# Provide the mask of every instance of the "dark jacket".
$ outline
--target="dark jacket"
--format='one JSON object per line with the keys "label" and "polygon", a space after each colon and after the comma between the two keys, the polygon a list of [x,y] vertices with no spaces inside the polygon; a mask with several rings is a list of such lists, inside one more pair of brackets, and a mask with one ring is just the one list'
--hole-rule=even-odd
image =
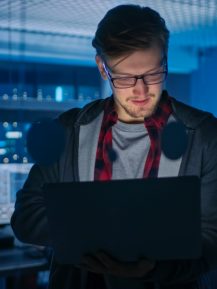
{"label": "dark jacket", "polygon": [[[173,99],[172,100],[173,109],[175,117],[185,125],[188,133],[188,147],[182,159],[179,175],[195,175],[201,177],[202,217],[201,215],[203,244],[203,255],[201,259],[197,260],[183,260],[161,261],[158,262],[155,269],[144,278],[147,282],[147,288],[154,288],[152,285],[154,281],[160,284],[160,288],[195,288],[195,281],[201,275],[217,267],[217,119],[210,114],[190,107]],[[78,167],[78,139],[80,125],[89,123],[101,113],[106,100],[98,100],[89,104],[82,109],[74,108],[62,114],[59,119],[66,129],[66,144],[64,152],[58,162],[49,167],[44,167],[36,164],[32,167],[27,180],[22,190],[18,191],[14,214],[12,215],[11,224],[14,232],[18,239],[24,242],[46,246],[52,246],[52,241],[49,236],[47,219],[45,209],[43,194],[41,189],[44,183],[49,182],[72,181],[79,180]],[[82,288],[105,289],[102,276],[88,273],[88,286],[82,285],[82,275],[80,270],[70,265],[61,265],[53,258],[50,275],[50,289],[84,289]]]}

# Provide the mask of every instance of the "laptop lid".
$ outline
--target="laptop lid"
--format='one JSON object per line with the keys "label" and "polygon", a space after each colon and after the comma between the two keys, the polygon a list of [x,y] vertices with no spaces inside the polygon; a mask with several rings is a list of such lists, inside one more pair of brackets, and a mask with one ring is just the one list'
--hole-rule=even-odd
{"label": "laptop lid", "polygon": [[44,190],[50,234],[53,241],[54,252],[58,261],[64,264],[79,264],[84,254],[93,254],[99,250],[103,250],[115,258],[124,261],[135,261],[142,257],[158,260],[199,258],[201,254],[201,233],[200,210],[200,185],[199,178],[192,176],[149,179],[115,180],[109,181],[59,183],[45,184]]}

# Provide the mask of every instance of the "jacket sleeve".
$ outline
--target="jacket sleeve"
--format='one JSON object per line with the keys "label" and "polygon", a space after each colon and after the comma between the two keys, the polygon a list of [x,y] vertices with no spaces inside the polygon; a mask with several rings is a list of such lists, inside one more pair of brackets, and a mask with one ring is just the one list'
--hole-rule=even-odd
{"label": "jacket sleeve", "polygon": [[51,241],[49,235],[48,227],[48,223],[45,211],[45,206],[42,188],[43,184],[49,182],[58,182],[58,175],[57,164],[49,167],[42,167],[35,164],[31,169],[27,179],[22,189],[17,192],[17,196],[15,205],[15,209],[11,219],[11,225],[16,237],[22,242],[45,246],[51,245]]}
{"label": "jacket sleeve", "polygon": [[[149,277],[160,283],[169,284],[190,282],[189,281],[197,279],[201,275],[209,271],[215,270],[217,267],[217,126],[215,122],[214,134],[207,136],[204,132],[202,137],[206,139],[206,144],[203,146],[201,156],[201,170],[200,174],[201,182],[201,218],[202,240],[202,255],[201,259],[196,260],[182,260],[160,261],[157,264],[155,268]],[[191,155],[190,166],[194,167],[197,162],[196,160],[197,156]],[[195,144],[201,147],[203,142],[201,139]],[[194,171],[191,167],[192,172]]]}

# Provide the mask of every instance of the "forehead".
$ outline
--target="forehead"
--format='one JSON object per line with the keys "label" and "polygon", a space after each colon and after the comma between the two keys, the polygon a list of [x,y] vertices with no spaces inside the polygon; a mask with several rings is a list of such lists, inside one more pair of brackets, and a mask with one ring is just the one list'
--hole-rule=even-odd
{"label": "forehead", "polygon": [[142,74],[145,71],[143,70],[148,71],[158,67],[162,59],[163,55],[161,50],[157,47],[154,47],[144,50],[135,51],[129,55],[123,56],[116,58],[110,58],[106,61],[110,69],[111,68],[112,72],[117,73],[123,73],[136,74],[140,72],[140,70]]}

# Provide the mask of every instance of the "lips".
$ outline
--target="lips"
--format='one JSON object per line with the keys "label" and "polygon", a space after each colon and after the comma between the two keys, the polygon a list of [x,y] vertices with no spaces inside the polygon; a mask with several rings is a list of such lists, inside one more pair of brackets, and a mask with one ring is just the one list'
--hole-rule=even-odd
{"label": "lips", "polygon": [[135,105],[142,106],[148,104],[150,100],[150,98],[146,98],[148,99],[141,99],[143,100],[137,99],[131,99],[130,101]]}

